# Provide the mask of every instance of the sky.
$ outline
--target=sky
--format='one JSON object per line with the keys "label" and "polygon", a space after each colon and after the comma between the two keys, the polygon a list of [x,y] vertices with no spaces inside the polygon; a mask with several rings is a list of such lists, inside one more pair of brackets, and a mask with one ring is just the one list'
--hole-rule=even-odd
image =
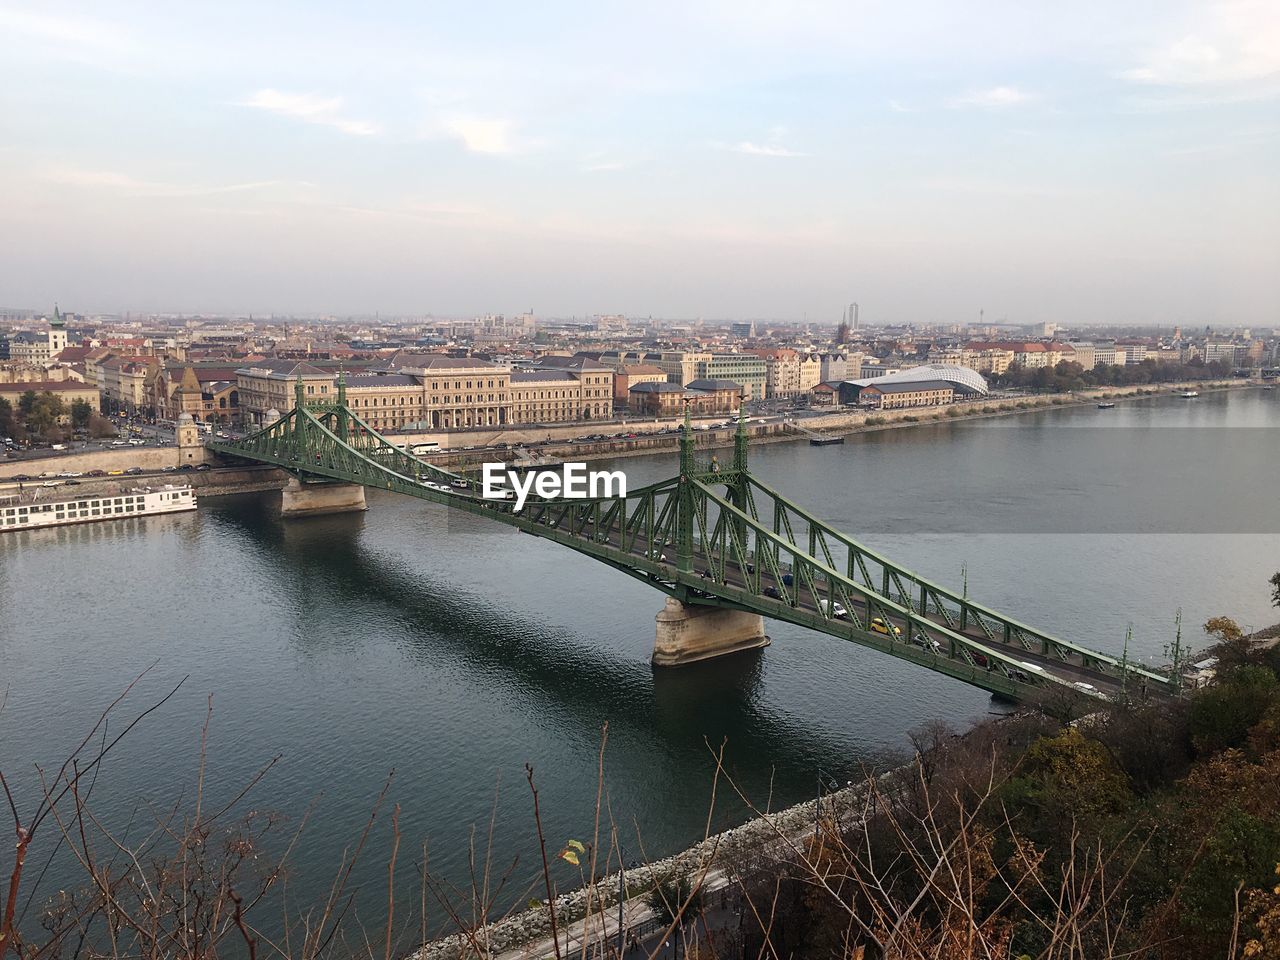
{"label": "sky", "polygon": [[915,2],[692,0],[641,3],[137,2],[0,1],[0,305],[102,311],[305,313],[464,316],[491,312],[834,321],[855,300],[865,323],[1011,321],[1016,322],[1278,325],[1280,308],[1280,3],[1268,2]]}

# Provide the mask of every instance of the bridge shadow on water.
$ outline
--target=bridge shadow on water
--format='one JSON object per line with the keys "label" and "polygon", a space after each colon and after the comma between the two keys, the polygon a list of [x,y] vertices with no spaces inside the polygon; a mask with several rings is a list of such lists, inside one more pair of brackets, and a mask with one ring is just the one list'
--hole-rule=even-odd
{"label": "bridge shadow on water", "polygon": [[[351,515],[284,521],[264,497],[206,501],[212,519],[272,563],[295,610],[313,613],[324,609],[376,610],[377,616],[402,628],[384,632],[408,660],[435,671],[450,661],[464,668],[480,697],[487,682],[501,686],[496,700],[517,700],[533,706],[540,722],[594,750],[599,728],[607,719],[614,749],[636,748],[662,756],[663,775],[689,783],[708,782],[714,764],[709,750],[726,741],[726,765],[745,792],[761,805],[772,793],[776,805],[811,795],[816,771],[856,780],[865,766],[881,766],[895,757],[856,753],[847,736],[769,707],[762,692],[765,651],[753,651],[672,670],[658,670],[624,652],[615,657],[591,645],[584,636],[516,615],[484,594],[468,594],[399,558],[381,554],[365,541],[365,518]],[[644,590],[618,573],[619,589]],[[298,631],[298,645],[325,642]],[[653,614],[659,609],[663,595],[653,590]],[[651,618],[635,628],[651,634]],[[724,803],[730,820],[737,804]]]}

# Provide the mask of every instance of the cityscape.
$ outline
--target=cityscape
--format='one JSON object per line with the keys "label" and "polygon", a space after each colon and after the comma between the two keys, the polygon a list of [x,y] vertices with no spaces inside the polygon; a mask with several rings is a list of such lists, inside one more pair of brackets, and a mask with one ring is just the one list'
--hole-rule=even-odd
{"label": "cityscape", "polygon": [[1280,19],[1267,3],[1178,1],[1157,7],[703,3],[638,7],[241,4],[0,0],[0,114],[0,793],[0,960],[570,960],[1273,960],[1280,957],[1280,138]]}
{"label": "cityscape", "polygon": [[[378,430],[414,432],[611,420],[616,417],[735,413],[741,405],[763,409],[874,408],[945,405],[986,395],[990,387],[1046,391],[1230,377],[1275,378],[1280,365],[1280,337],[1271,329],[1133,331],[1109,336],[1047,323],[1028,329],[979,326],[863,327],[854,303],[837,324],[687,323],[603,316],[581,321],[543,321],[530,314],[445,321],[406,320],[373,323],[353,320],[86,316],[72,313],[5,312],[0,342],[1,414],[10,448],[63,441],[76,404],[87,405],[94,416],[120,416],[171,429],[184,412],[205,428],[253,429],[289,405],[295,379],[304,381],[308,396],[334,395],[340,371],[352,405]],[[62,409],[52,424],[13,415],[25,395],[56,399]]]}

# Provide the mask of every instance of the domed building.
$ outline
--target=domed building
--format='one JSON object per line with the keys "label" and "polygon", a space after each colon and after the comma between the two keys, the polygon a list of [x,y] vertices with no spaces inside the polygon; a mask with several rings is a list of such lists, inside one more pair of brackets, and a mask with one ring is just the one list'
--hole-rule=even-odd
{"label": "domed building", "polygon": [[928,381],[940,381],[950,383],[958,397],[973,395],[987,395],[989,391],[987,381],[976,370],[956,364],[928,363],[877,378],[872,378],[847,381],[862,386],[889,383],[910,383]]}
{"label": "domed building", "polygon": [[943,404],[987,395],[990,391],[987,382],[976,370],[957,364],[928,363],[879,377],[843,381],[839,386],[839,403],[876,406],[884,408]]}

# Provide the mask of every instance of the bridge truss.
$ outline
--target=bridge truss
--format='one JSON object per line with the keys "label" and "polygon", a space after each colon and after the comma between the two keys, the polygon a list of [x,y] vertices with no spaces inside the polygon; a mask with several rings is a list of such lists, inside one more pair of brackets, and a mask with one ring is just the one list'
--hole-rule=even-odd
{"label": "bridge truss", "polygon": [[747,466],[749,444],[741,421],[730,465],[698,463],[688,423],[682,433],[678,475],[616,496],[587,499],[539,499],[531,494],[519,512],[513,500],[485,499],[478,480],[437,467],[394,445],[348,407],[341,377],[335,403],[308,403],[297,384],[295,408],[273,424],[237,440],[210,440],[211,451],[284,467],[305,482],[342,481],[416,497],[501,522],[568,547],[619,570],[687,604],[738,609],[785,621],[884,652],[1015,700],[1055,694],[1099,698],[1176,692],[1176,672],[1168,674],[1050,635],[915,574],[837,530],[752,476]]}

